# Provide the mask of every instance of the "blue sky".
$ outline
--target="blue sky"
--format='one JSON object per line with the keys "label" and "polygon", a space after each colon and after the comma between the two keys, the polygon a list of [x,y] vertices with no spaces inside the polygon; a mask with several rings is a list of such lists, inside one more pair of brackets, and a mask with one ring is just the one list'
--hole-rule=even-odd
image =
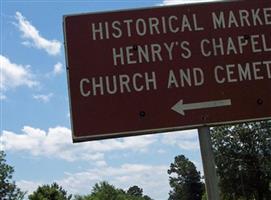
{"label": "blue sky", "polygon": [[30,193],[39,185],[57,182],[72,194],[87,194],[95,183],[105,180],[117,187],[127,189],[135,184],[144,189],[144,193],[157,200],[167,199],[169,190],[167,170],[176,155],[183,154],[189,158],[202,171],[198,139],[196,130],[149,135],[116,139],[103,140],[76,144],[72,144],[70,125],[69,102],[65,66],[65,56],[63,44],[62,15],[87,12],[107,11],[183,3],[193,1],[175,0],[143,0],[132,1],[128,0],[122,0],[56,1],[52,0],[40,1],[25,0],[19,1],[1,0],[1,52],[0,56],[1,68],[0,100],[1,104],[1,147],[7,154],[7,162],[15,168],[14,178],[19,187]]}

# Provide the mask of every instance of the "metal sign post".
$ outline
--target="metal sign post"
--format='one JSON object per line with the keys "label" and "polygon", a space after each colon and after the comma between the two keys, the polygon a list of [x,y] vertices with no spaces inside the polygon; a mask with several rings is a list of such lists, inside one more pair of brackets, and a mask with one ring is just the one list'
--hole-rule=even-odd
{"label": "metal sign post", "polygon": [[208,200],[219,200],[219,195],[218,178],[216,173],[214,156],[213,154],[211,142],[210,129],[209,127],[200,127],[202,128],[198,128],[198,132],[200,147],[202,159],[204,173],[206,190],[207,192]]}

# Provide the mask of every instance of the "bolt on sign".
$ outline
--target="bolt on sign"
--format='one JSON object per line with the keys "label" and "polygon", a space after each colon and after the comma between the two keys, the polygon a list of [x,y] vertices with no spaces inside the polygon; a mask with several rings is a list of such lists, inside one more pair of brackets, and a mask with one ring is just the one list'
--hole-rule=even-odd
{"label": "bolt on sign", "polygon": [[97,139],[154,133],[230,123],[267,119],[271,118],[271,0],[258,0],[256,1],[237,1],[149,8],[145,9],[100,13],[90,13],[64,16],[64,30],[70,102],[71,106],[72,129],[74,142]]}

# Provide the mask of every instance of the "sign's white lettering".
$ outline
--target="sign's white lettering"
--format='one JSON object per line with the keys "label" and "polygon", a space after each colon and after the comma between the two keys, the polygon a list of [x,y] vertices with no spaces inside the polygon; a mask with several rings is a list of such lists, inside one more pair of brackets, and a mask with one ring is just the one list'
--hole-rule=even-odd
{"label": "sign's white lettering", "polygon": [[271,79],[271,62],[270,60],[268,61],[260,61],[249,63],[248,62],[243,64],[227,64],[224,66],[219,65],[214,68],[214,76],[217,83],[220,84],[230,83],[247,81],[258,80],[267,79]]}
{"label": "sign's white lettering", "polygon": [[66,44],[71,99],[74,136],[75,142],[94,138],[103,138],[128,135],[135,135],[161,131],[182,129],[202,126],[271,118],[271,4],[269,0],[245,1],[237,0],[216,3],[188,5],[183,5],[136,10],[105,13],[94,13],[70,16],[65,17],[65,46]]}
{"label": "sign's white lettering", "polygon": [[199,25],[196,14],[192,14],[190,15],[175,16],[173,15],[169,16],[155,17],[150,17],[146,19],[140,18],[135,20],[131,19],[127,19],[119,21],[107,22],[109,21],[94,23],[91,24],[92,40],[114,39],[118,39],[122,37],[129,37],[140,36],[142,37],[147,35],[157,35],[171,33],[175,33],[189,31],[202,31],[205,29]]}
{"label": "sign's white lettering", "polygon": [[123,93],[140,92],[144,91],[155,90],[157,89],[157,85],[156,76],[155,72],[147,73],[147,72],[143,74],[139,73],[135,73],[131,76],[125,74],[109,76],[102,77],[82,78],[80,81],[80,92],[83,97],[95,96],[100,95],[113,95],[119,93]]}
{"label": "sign's white lettering", "polygon": [[[141,73],[113,75],[109,76],[87,77],[81,79],[80,83],[80,94],[84,97],[110,95],[121,93],[144,92],[162,88],[173,89],[189,87],[198,87],[202,86],[206,83],[205,68],[213,68],[212,75],[214,81],[219,84],[233,83],[256,80],[271,79],[271,65],[269,60],[251,62],[218,64],[214,66],[186,66],[187,68],[183,66],[176,70],[176,66],[164,65],[164,68],[168,69],[167,80],[162,86],[157,83],[160,75],[154,71]],[[244,9],[223,11],[218,10],[209,14],[208,18],[210,27],[200,21],[200,14],[192,13],[185,13],[181,15],[173,15],[156,17],[156,16],[147,17],[129,18],[121,20],[103,21],[91,23],[91,40],[98,42],[102,40],[141,37],[146,37],[147,35],[178,34],[186,32],[200,32],[205,31],[208,27],[216,31],[228,29],[229,30],[246,27],[245,28],[271,26],[271,7],[265,7],[263,8]],[[172,41],[138,44],[131,42],[125,46],[116,46],[112,48],[112,67],[128,66],[130,65],[137,66],[155,63],[169,63],[177,60],[181,61],[191,60],[199,56],[206,58],[226,56],[265,53],[271,52],[271,32],[267,32],[259,34],[241,34],[233,36],[221,37],[210,36],[201,38],[197,41],[193,41],[188,38]]]}
{"label": "sign's white lettering", "polygon": [[142,45],[137,45],[115,48],[112,49],[113,61],[114,66],[137,64],[138,64],[154,62],[162,62],[165,60],[169,60],[169,61],[173,60],[175,52],[178,51],[177,55],[179,59],[187,59],[191,57],[192,53],[189,47],[189,42],[187,41],[173,41],[175,42],[168,43],[164,43],[160,44],[156,43],[147,45],[148,44]]}
{"label": "sign's white lettering", "polygon": [[215,12],[212,13],[213,25],[214,29],[236,28],[241,27],[261,26],[266,25],[271,25],[271,8],[258,8],[256,9],[252,9],[248,10],[242,9],[237,13],[231,10],[229,12],[225,12],[221,11]]}

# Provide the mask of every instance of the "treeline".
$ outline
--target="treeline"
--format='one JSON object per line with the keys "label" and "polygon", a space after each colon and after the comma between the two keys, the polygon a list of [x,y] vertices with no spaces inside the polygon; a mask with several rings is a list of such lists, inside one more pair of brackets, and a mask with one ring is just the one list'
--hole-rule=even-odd
{"label": "treeline", "polygon": [[38,188],[33,194],[29,195],[29,200],[42,200],[46,199],[51,200],[102,200],[154,200],[149,197],[150,196],[144,195],[143,194],[143,189],[142,189],[137,186],[133,186],[131,187],[126,191],[122,189],[119,189],[110,184],[106,182],[102,182],[95,184],[95,185],[92,189],[91,193],[88,195],[76,195],[73,197],[66,192],[63,188],[56,183],[54,183],[51,185],[46,185],[38,187]]}
{"label": "treeline", "polygon": [[[213,148],[219,178],[220,194],[222,200],[271,200],[271,121],[260,121],[262,122],[246,123],[240,124],[233,126],[224,126],[212,128],[211,133]],[[143,189],[136,185],[131,187],[127,191],[115,187],[106,182],[99,182],[93,187],[88,195],[69,195],[62,187],[55,183],[38,187],[38,189],[28,196],[28,200],[152,200],[152,198],[143,194]],[[174,162],[170,164],[168,171],[170,188],[168,200],[207,200],[204,183],[200,173],[196,168],[194,164],[183,155],[175,156]],[[0,200],[21,200],[26,197],[26,193],[20,190],[12,179],[12,175],[15,171],[12,167],[6,164],[5,153],[0,150]]]}

